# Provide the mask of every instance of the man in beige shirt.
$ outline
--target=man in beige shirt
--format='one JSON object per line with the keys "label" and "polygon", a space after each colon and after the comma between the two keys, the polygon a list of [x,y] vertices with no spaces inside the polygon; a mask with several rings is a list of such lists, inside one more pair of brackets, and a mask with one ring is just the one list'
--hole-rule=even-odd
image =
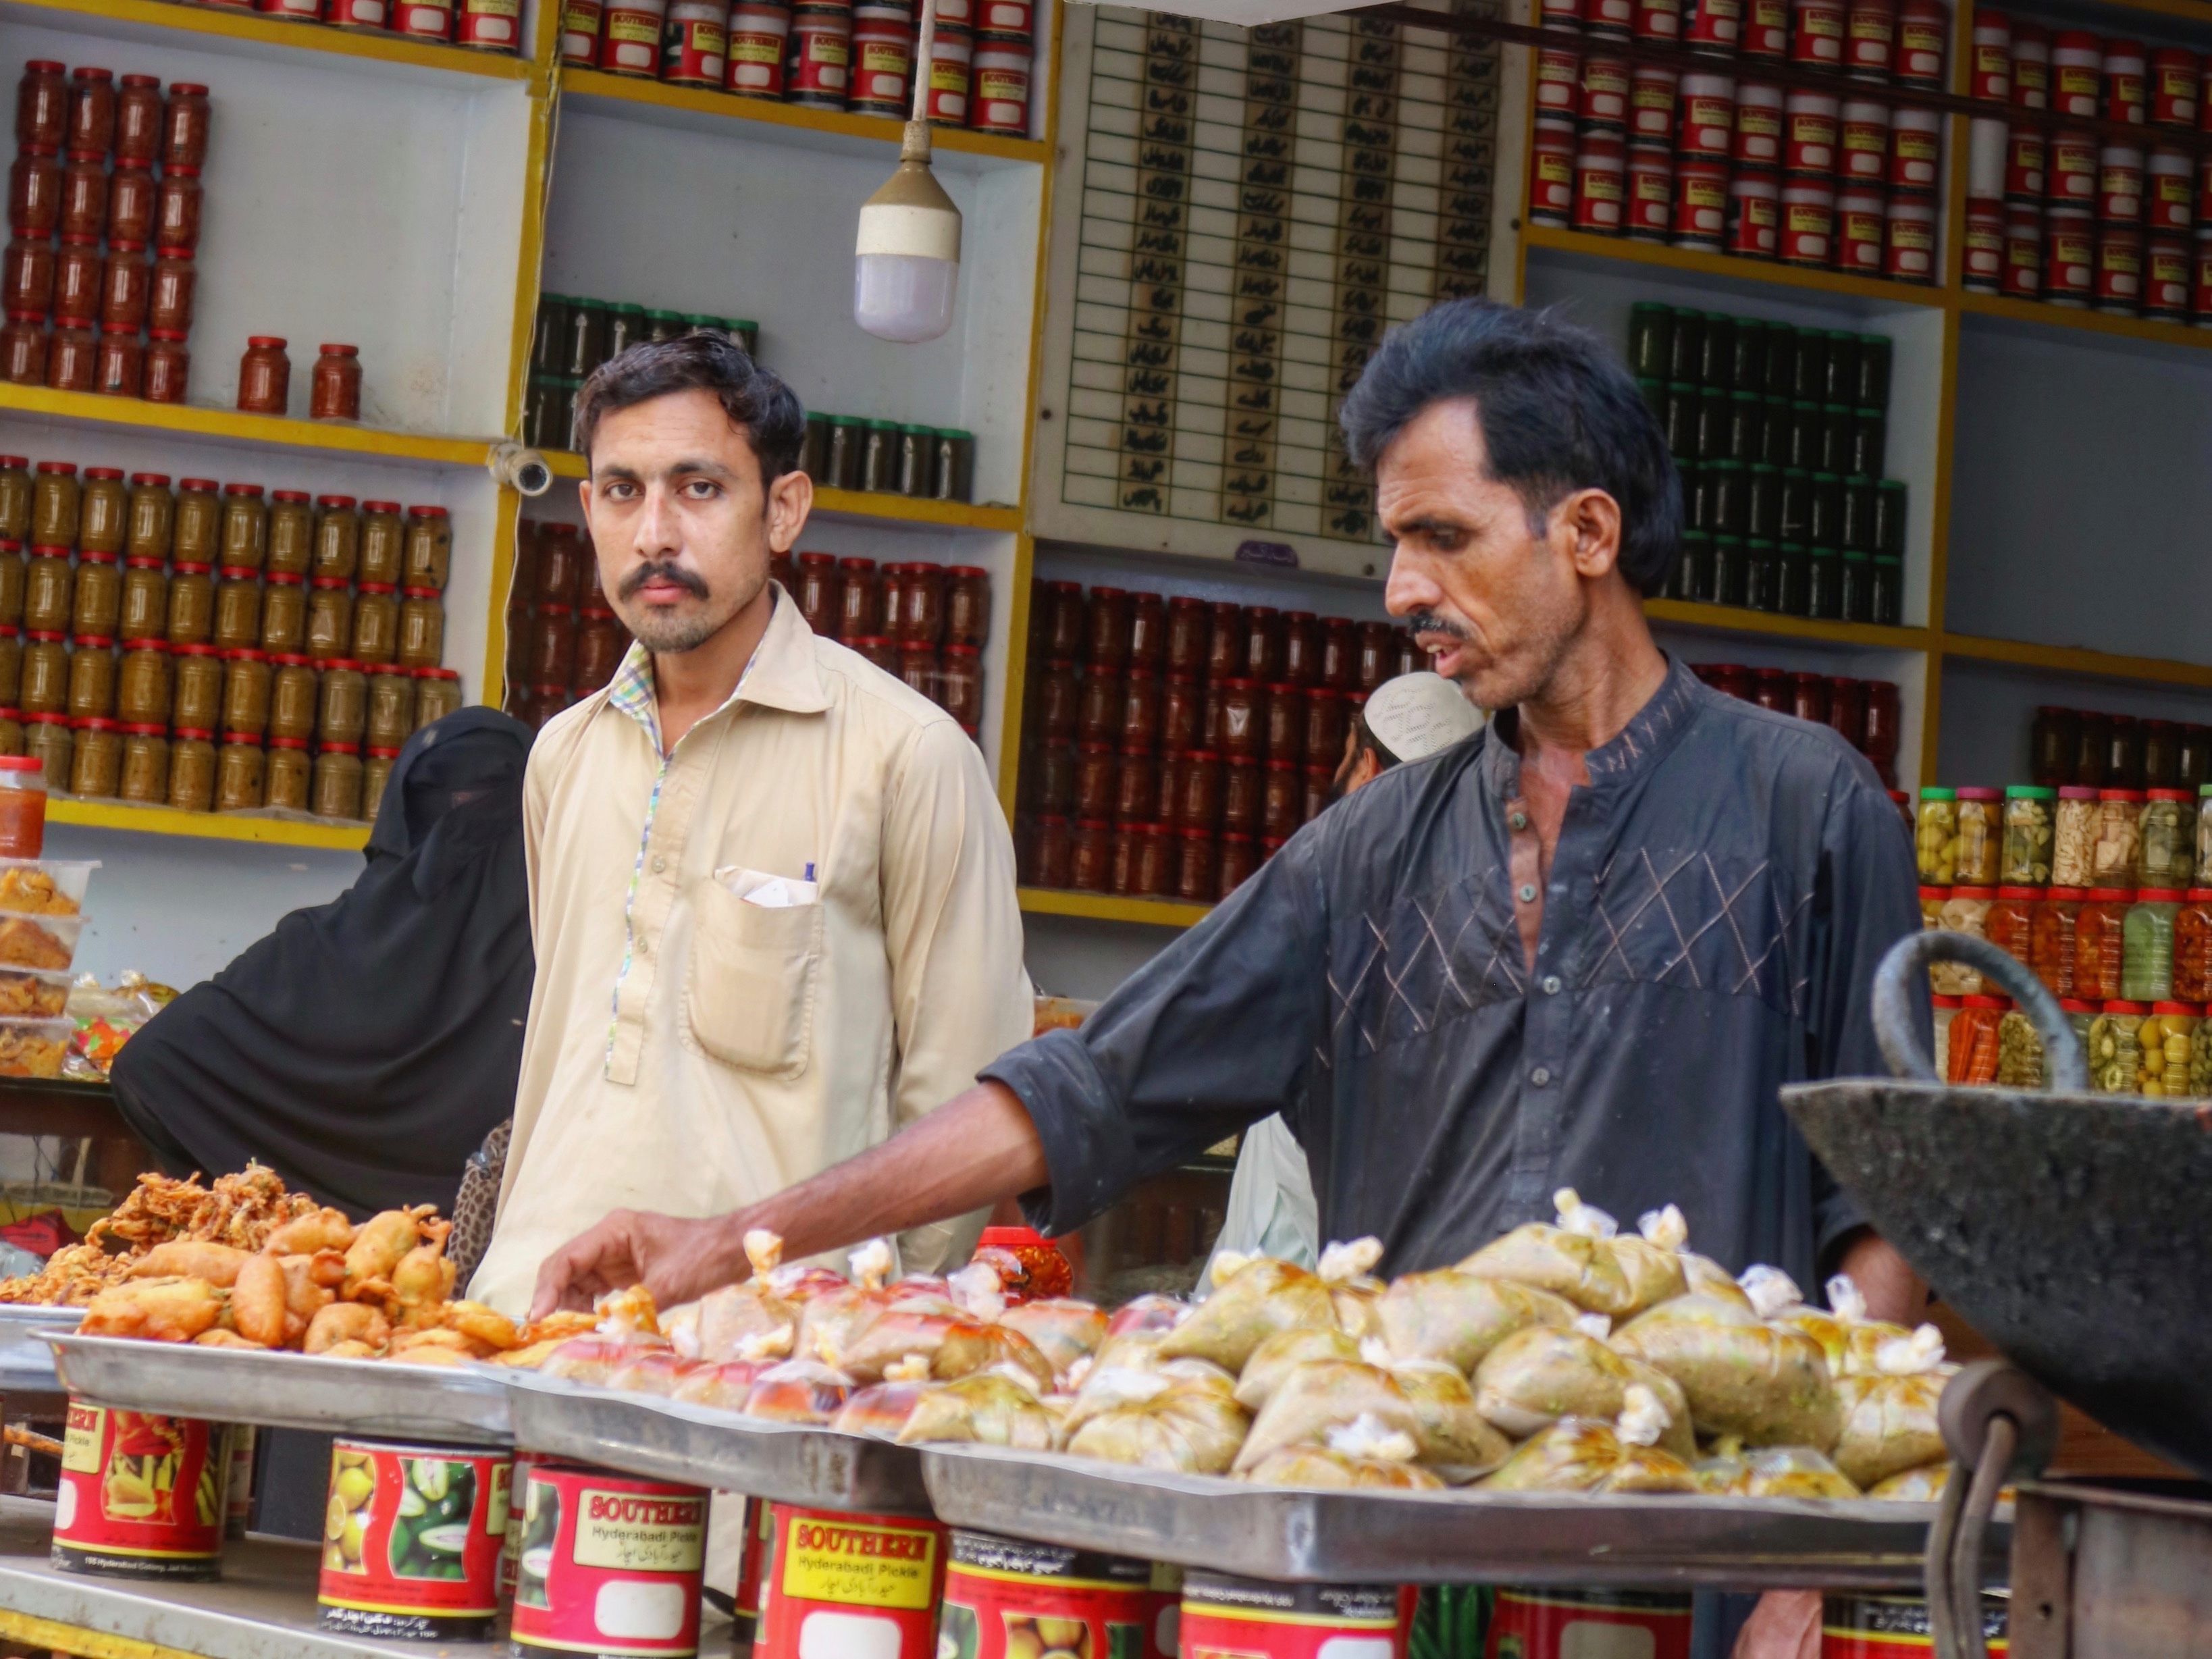
{"label": "man in beige shirt", "polygon": [[[496,1228],[470,1294],[520,1316],[545,1255],[613,1211],[703,1218],[756,1202],[880,1141],[968,1085],[983,1065],[1031,1033],[1010,838],[976,746],[940,708],[843,647],[815,635],[767,575],[770,555],[792,549],[811,507],[811,481],[796,467],[805,416],[791,392],[720,336],[700,334],[629,350],[595,374],[578,398],[578,440],[592,468],[581,492],[606,595],[637,640],[611,684],[549,723],[531,754],[524,799],[536,975]],[[980,1217],[902,1235],[904,1265],[923,1270],[964,1255]]]}

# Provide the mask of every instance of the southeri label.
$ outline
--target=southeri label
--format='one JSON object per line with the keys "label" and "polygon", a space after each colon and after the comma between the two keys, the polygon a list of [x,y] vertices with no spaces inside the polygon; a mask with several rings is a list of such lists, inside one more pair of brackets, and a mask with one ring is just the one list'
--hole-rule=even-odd
{"label": "southeri label", "polygon": [[626,1492],[586,1489],[574,1535],[574,1559],[586,1567],[641,1572],[679,1573],[700,1571],[703,1554],[704,1504],[696,1498],[648,1496]]}
{"label": "southeri label", "polygon": [[921,1610],[930,1607],[935,1577],[937,1538],[927,1530],[793,1518],[789,1523],[786,1549],[782,1553],[782,1593],[794,1598],[872,1607]]}

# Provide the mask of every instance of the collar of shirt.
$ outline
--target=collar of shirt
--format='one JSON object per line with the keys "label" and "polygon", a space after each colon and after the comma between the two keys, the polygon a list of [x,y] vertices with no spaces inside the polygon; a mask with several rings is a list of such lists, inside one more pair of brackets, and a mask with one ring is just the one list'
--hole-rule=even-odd
{"label": "collar of shirt", "polygon": [[[1590,782],[1578,790],[1605,804],[1662,762],[1688,725],[1702,697],[1712,695],[1686,663],[1668,653],[1667,677],[1655,693],[1615,738],[1585,756]],[[1516,749],[1517,710],[1500,710],[1492,722],[1492,738],[1481,759],[1484,780],[1493,799],[1503,804],[1517,800],[1520,795],[1521,758]]]}
{"label": "collar of shirt", "polygon": [[[778,585],[771,584],[773,600],[769,625],[728,699],[698,725],[717,718],[741,701],[795,713],[820,713],[830,706],[813,658],[811,631]],[[641,725],[658,755],[665,755],[658,714],[657,690],[651,652],[634,640],[610,683],[606,702]]]}

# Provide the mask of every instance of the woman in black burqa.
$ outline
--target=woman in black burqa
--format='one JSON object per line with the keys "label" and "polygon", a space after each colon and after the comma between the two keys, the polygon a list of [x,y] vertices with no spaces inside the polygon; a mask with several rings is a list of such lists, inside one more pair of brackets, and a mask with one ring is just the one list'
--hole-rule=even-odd
{"label": "woman in black burqa", "polygon": [[258,1158],[292,1187],[361,1218],[380,1209],[428,1202],[452,1214],[465,1164],[512,1110],[533,973],[520,804],[531,728],[487,707],[460,710],[415,733],[395,762],[367,848],[368,869],[336,902],[294,912],[214,978],[187,991],[131,1038],[111,1075],[120,1110],[170,1174],[232,1172]]}

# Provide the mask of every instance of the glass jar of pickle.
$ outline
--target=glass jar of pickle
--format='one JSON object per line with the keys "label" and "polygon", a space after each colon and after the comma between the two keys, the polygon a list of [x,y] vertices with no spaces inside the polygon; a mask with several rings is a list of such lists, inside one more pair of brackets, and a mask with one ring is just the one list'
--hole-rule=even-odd
{"label": "glass jar of pickle", "polygon": [[317,736],[322,744],[358,745],[365,734],[368,714],[368,684],[363,665],[353,659],[337,659],[325,663],[322,669]]}
{"label": "glass jar of pickle", "polygon": [[2043,890],[2033,885],[2000,885],[1986,919],[1987,937],[2024,965],[2031,965],[2033,920]]}
{"label": "glass jar of pickle", "polygon": [[67,557],[48,553],[35,553],[27,562],[22,623],[27,631],[65,634],[70,626],[73,605],[73,573]]}
{"label": "glass jar of pickle", "polygon": [[317,519],[309,495],[304,491],[281,489],[271,493],[267,524],[267,545],[264,569],[271,576],[283,575],[302,580],[309,574],[313,562]]}
{"label": "glass jar of pickle", "polygon": [[271,655],[271,690],[268,732],[272,739],[278,737],[309,739],[313,734],[319,697],[319,679],[312,659],[296,653]]}
{"label": "glass jar of pickle", "polygon": [[0,708],[18,708],[20,699],[23,644],[19,628],[0,626]]}
{"label": "glass jar of pickle", "polygon": [[297,653],[304,648],[307,628],[307,590],[302,577],[271,572],[268,574],[262,597],[259,647],[272,654]]}
{"label": "glass jar of pickle", "polygon": [[1934,1068],[1936,1079],[1948,1082],[1949,1078],[1949,1033],[1961,1006],[1961,999],[1950,995],[1931,994]]}
{"label": "glass jar of pickle", "polygon": [[2092,1090],[2101,1094],[2126,1094],[2135,1092],[2142,1069],[2141,1028],[2150,1010],[2148,1003],[2113,999],[2103,1000],[2100,1012],[2090,1023],[2087,1048]]}
{"label": "glass jar of pickle", "polygon": [[438,589],[427,586],[410,586],[404,590],[398,613],[397,661],[410,669],[437,665],[442,661],[445,620],[442,601]]}
{"label": "glass jar of pickle", "polygon": [[361,583],[397,586],[404,571],[404,527],[398,502],[369,501],[362,502],[356,577]]}
{"label": "glass jar of pickle", "polygon": [[21,757],[27,753],[21,711],[12,707],[0,707],[0,756]]}
{"label": "glass jar of pickle", "polygon": [[123,550],[127,526],[129,495],[120,468],[89,467],[84,469],[80,495],[80,520],[76,546],[79,550],[119,556]]}
{"label": "glass jar of pickle", "polygon": [[2077,998],[2099,1003],[2117,998],[2123,979],[2125,915],[2134,896],[2130,890],[2108,888],[2088,889],[2077,915],[2073,990]]}
{"label": "glass jar of pickle", "polygon": [[123,738],[119,724],[111,718],[92,717],[73,721],[74,735],[70,792],[85,798],[112,799],[118,793],[121,780]]}
{"label": "glass jar of pickle", "polygon": [[2173,939],[2172,995],[2178,1000],[2201,1004],[2212,1001],[2212,887],[2188,889],[2174,919]]}
{"label": "glass jar of pickle", "polygon": [[26,714],[64,714],[67,707],[70,674],[69,653],[61,633],[41,631],[27,635],[22,650],[18,705]]}
{"label": "glass jar of pickle", "polygon": [[126,558],[165,562],[170,557],[175,507],[168,475],[149,472],[131,474],[124,552]]}
{"label": "glass jar of pickle", "polygon": [[2191,1098],[2212,1098],[2212,1018],[2200,1018],[2191,1036],[2188,1083],[2188,1092]]}
{"label": "glass jar of pickle", "polygon": [[2100,791],[2096,836],[2091,848],[2092,885],[2102,887],[2124,887],[2135,885],[2141,849],[2140,821],[2144,797],[2141,789],[2108,788]]}
{"label": "glass jar of pickle", "polygon": [[367,750],[363,767],[362,817],[373,822],[378,815],[385,788],[399,751],[388,747],[371,747]]}
{"label": "glass jar of pickle", "polygon": [[2075,936],[2080,909],[2086,896],[2084,889],[2053,886],[2045,890],[2043,901],[2035,906],[2031,922],[2029,965],[2052,995],[2064,999],[2074,995]]}
{"label": "glass jar of pickle", "polygon": [[173,722],[177,728],[202,730],[211,736],[219,725],[223,696],[224,667],[221,658],[210,644],[189,644],[173,647]]}
{"label": "glass jar of pickle", "polygon": [[21,627],[24,615],[27,575],[26,562],[20,544],[0,539],[0,625]]}
{"label": "glass jar of pickle", "polygon": [[2190,1064],[2194,1033],[2202,1021],[2202,1008],[2184,1000],[2156,1000],[2137,1032],[2139,1066],[2135,1092],[2148,1098],[2183,1098],[2191,1097]]}
{"label": "glass jar of pickle", "polygon": [[213,809],[216,769],[216,756],[211,732],[180,726],[175,730],[170,746],[168,805],[179,811],[206,811]]}
{"label": "glass jar of pickle", "polygon": [[267,807],[303,812],[308,811],[312,769],[306,739],[272,737],[269,739],[264,770],[264,803]]}
{"label": "glass jar of pickle", "polygon": [[2009,1008],[2002,1015],[1997,1030],[1997,1083],[2000,1087],[2027,1091],[2040,1090],[2044,1081],[2043,1044],[2032,1020],[2015,1008]]}
{"label": "glass jar of pickle", "polygon": [[1923,929],[1932,930],[1942,928],[1942,907],[1949,892],[1948,888],[1924,884],[1917,889]]}
{"label": "glass jar of pickle", "polygon": [[265,754],[259,739],[246,733],[228,732],[217,756],[215,795],[216,811],[227,811],[258,809],[265,804]]}
{"label": "glass jar of pickle", "polygon": [[412,674],[394,665],[380,665],[368,675],[368,716],[365,740],[371,750],[380,747],[399,749],[415,728],[416,682]]}
{"label": "glass jar of pickle", "polygon": [[117,632],[120,617],[122,575],[116,554],[88,552],[80,556],[75,577],[70,629],[76,636],[97,635],[112,637]]}
{"label": "glass jar of pickle", "polygon": [[416,693],[415,729],[419,730],[458,710],[462,705],[462,692],[459,671],[440,667],[416,670]]}
{"label": "glass jar of pickle", "polygon": [[80,489],[74,464],[50,460],[38,462],[33,483],[30,541],[34,548],[65,553],[76,547],[80,520]]}
{"label": "glass jar of pickle", "polygon": [[175,564],[169,585],[167,638],[173,647],[211,644],[214,629],[215,582],[210,566],[182,560]]}
{"label": "glass jar of pickle", "polygon": [[[1960,885],[1951,889],[1941,908],[1942,927],[1979,938],[1987,938],[1989,913],[1996,896],[1993,888]],[[1930,988],[1936,994],[1962,996],[1981,994],[1984,981],[1978,971],[1960,963],[1938,959],[1929,966]]]}
{"label": "glass jar of pickle", "polygon": [[349,657],[364,664],[391,662],[397,659],[398,643],[399,602],[396,589],[390,585],[364,582],[359,586],[354,609],[354,627]]}
{"label": "glass jar of pickle", "polygon": [[173,711],[169,649],[163,641],[141,641],[127,643],[123,652],[117,683],[117,714],[125,726],[152,724],[166,729]]}
{"label": "glass jar of pickle", "polygon": [[262,587],[257,571],[242,567],[223,567],[215,592],[212,641],[220,651],[227,652],[254,648],[259,645],[261,628]]}
{"label": "glass jar of pickle", "polygon": [[2122,996],[2124,1000],[2147,1001],[2172,1000],[2174,925],[2184,896],[2180,890],[2144,888],[2138,890],[2123,921]]}
{"label": "glass jar of pickle", "polygon": [[313,579],[351,582],[358,560],[360,526],[355,498],[341,494],[318,496],[314,546],[310,574]]}
{"label": "glass jar of pickle", "polygon": [[143,640],[165,639],[168,609],[168,580],[161,559],[127,556],[122,574],[116,636],[127,644]]}
{"label": "glass jar of pickle", "polygon": [[452,538],[451,520],[447,508],[437,506],[415,506],[408,509],[400,586],[443,591],[449,574]]}
{"label": "glass jar of pickle", "polygon": [[272,696],[273,674],[265,654],[254,649],[240,649],[223,653],[224,678],[222,723],[225,733],[249,735],[258,742],[266,730]]}
{"label": "glass jar of pickle", "polygon": [[1959,844],[1955,866],[1955,880],[1960,884],[1996,885],[1999,878],[2002,863],[2002,791],[1984,787],[1963,787],[1955,791]]}
{"label": "glass jar of pickle", "polygon": [[1951,1024],[1948,1044],[1946,1080],[1954,1085],[1986,1085],[1996,1083],[1999,1060],[1998,1027],[2009,1003],[2006,998],[1976,993],[1962,995],[1959,1010]]}
{"label": "glass jar of pickle", "polygon": [[71,775],[74,744],[67,715],[61,714],[32,714],[25,713],[27,752],[41,762],[49,792],[64,791]]}
{"label": "glass jar of pickle", "polygon": [[0,455],[0,538],[20,544],[27,538],[33,522],[33,487],[27,457]]}
{"label": "glass jar of pickle", "polygon": [[70,653],[67,711],[74,720],[94,717],[112,718],[115,711],[118,664],[112,640],[102,637],[78,638]]}
{"label": "glass jar of pickle", "polygon": [[2055,788],[2033,786],[2010,786],[2004,791],[2004,835],[2002,847],[2002,884],[2013,885],[2041,886],[2051,881],[2054,835],[2053,821],[2057,794]]}
{"label": "glass jar of pickle", "polygon": [[311,579],[306,627],[306,648],[308,655],[319,661],[345,656],[352,646],[354,602],[349,584],[343,579],[319,576]]}
{"label": "glass jar of pickle", "polygon": [[167,803],[169,789],[169,742],[165,724],[126,724],[123,728],[124,743],[119,798],[128,804],[158,806]]}
{"label": "glass jar of pickle", "polygon": [[173,557],[180,568],[186,563],[203,565],[212,570],[221,554],[222,508],[216,482],[210,479],[185,478],[180,480],[174,507],[172,543]]}
{"label": "glass jar of pickle", "polygon": [[2196,800],[2190,793],[2176,788],[2149,788],[2138,822],[2139,843],[2135,879],[2142,887],[2185,888],[2194,881],[2197,821]]}
{"label": "glass jar of pickle", "polygon": [[331,819],[358,820],[362,816],[363,764],[354,745],[325,745],[319,751],[314,766],[312,810],[316,816]]}
{"label": "glass jar of pickle", "polygon": [[268,537],[268,508],[262,485],[234,482],[224,486],[221,538],[217,562],[221,566],[258,572],[265,562]]}

